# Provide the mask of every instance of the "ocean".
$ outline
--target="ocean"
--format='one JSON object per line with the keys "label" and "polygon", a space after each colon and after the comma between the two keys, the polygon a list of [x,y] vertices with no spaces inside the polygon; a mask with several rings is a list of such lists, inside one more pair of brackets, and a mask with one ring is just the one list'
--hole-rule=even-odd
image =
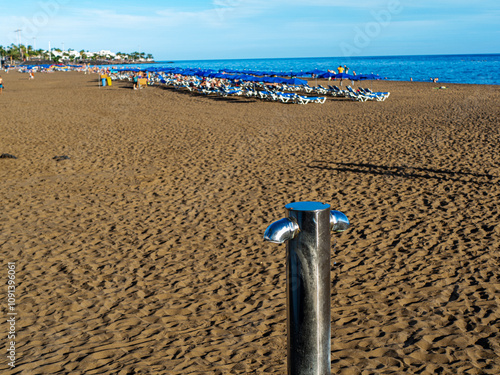
{"label": "ocean", "polygon": [[474,55],[438,55],[416,56],[387,56],[365,57],[332,57],[308,58],[247,59],[171,61],[158,62],[152,65],[160,67],[164,66],[186,68],[212,69],[216,70],[223,69],[271,71],[310,71],[315,69],[324,70],[335,70],[340,65],[346,65],[350,68],[349,73],[364,74],[375,73],[390,80],[403,81],[425,81],[429,82],[431,78],[438,78],[440,83],[489,84],[500,85],[500,54],[478,54]]}

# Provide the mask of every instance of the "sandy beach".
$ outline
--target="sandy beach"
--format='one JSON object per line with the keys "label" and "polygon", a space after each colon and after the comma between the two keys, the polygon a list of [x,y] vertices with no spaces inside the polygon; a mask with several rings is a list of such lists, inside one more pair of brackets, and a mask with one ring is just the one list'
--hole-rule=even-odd
{"label": "sandy beach", "polygon": [[[112,87],[98,87],[98,76],[74,72],[29,75],[14,72],[2,73],[5,88],[0,96],[0,151],[18,158],[0,158],[0,233],[1,275],[6,286],[9,261],[16,266],[16,368],[10,369],[5,349],[0,356],[0,373],[21,374],[286,374],[286,342],[285,246],[262,241],[267,225],[285,216],[285,204],[296,201],[321,201],[346,214],[353,225],[347,232],[332,235],[331,281],[332,347],[332,374],[500,374],[500,142],[500,86],[378,81],[364,84],[374,90],[392,92],[385,102],[358,102],[330,97],[325,104],[293,105],[236,97],[208,97],[160,86],[133,91],[131,82],[114,82]],[[7,312],[3,312],[3,332],[7,332]],[[7,311],[5,292],[1,306]],[[3,334],[2,347],[9,342]]]}

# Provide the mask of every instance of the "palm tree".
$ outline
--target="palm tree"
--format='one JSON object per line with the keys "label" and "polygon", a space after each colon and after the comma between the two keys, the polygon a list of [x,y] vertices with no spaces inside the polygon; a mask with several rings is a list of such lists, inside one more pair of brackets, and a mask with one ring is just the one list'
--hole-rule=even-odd
{"label": "palm tree", "polygon": [[130,55],[132,59],[133,61],[134,59],[134,61],[138,59],[140,55],[139,52],[135,51],[130,54]]}
{"label": "palm tree", "polygon": [[48,52],[47,52],[42,49],[38,49],[36,52],[36,53],[38,57],[38,58],[42,59],[46,59],[46,56],[48,56]]}
{"label": "palm tree", "polygon": [[33,48],[33,46],[29,45],[26,48],[26,56],[27,60],[29,60],[31,56],[32,57],[36,56],[36,52]]}
{"label": "palm tree", "polygon": [[7,50],[4,47],[0,45],[0,68],[3,64],[4,56],[8,55],[7,54]]}
{"label": "palm tree", "polygon": [[40,55],[42,59],[47,60],[49,59],[49,52],[47,51],[45,51],[41,49],[39,51],[39,55]]}
{"label": "palm tree", "polygon": [[7,56],[10,57],[11,63],[11,65],[13,65],[13,61],[18,59],[21,56],[19,47],[12,43],[8,48],[7,46]]}
{"label": "palm tree", "polygon": [[25,59],[26,49],[25,45],[21,44],[20,44],[18,48],[19,50],[21,60],[24,60]]}

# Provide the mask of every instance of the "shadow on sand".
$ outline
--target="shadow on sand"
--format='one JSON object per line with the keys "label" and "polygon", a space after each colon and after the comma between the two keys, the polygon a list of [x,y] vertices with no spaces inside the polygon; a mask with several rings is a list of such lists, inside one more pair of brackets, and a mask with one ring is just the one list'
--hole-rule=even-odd
{"label": "shadow on sand", "polygon": [[396,177],[411,178],[434,179],[440,181],[451,181],[476,184],[479,185],[497,185],[500,177],[487,174],[475,173],[449,170],[445,169],[439,169],[404,166],[388,166],[365,163],[341,163],[316,160],[309,163],[306,167],[316,169],[365,174],[388,176]]}

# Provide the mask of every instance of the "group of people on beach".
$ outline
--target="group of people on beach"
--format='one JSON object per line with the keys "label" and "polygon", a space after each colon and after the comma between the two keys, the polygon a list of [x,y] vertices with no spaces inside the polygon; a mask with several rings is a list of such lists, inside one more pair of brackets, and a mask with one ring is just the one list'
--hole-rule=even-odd
{"label": "group of people on beach", "polygon": [[[340,74],[345,73],[345,74],[349,74],[349,72],[350,68],[345,65],[342,68],[342,65],[338,65],[340,66],[337,68],[338,73]],[[353,70],[352,75],[356,76],[356,72],[354,71]]]}
{"label": "group of people on beach", "polygon": [[[344,66],[340,65],[339,65],[337,69],[337,73],[339,74],[346,73],[344,74],[349,74],[349,72],[350,68],[345,65]],[[333,70],[328,69],[328,72],[334,74],[335,72],[335,70],[331,69]],[[356,72],[354,71],[352,71],[352,75],[355,76],[356,76]]]}

